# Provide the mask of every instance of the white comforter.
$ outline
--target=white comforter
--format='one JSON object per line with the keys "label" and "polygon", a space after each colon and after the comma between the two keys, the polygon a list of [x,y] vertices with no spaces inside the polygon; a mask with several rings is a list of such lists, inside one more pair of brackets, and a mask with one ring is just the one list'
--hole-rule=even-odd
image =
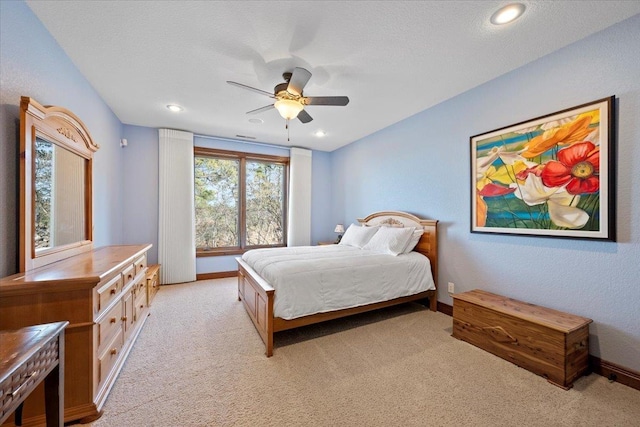
{"label": "white comforter", "polygon": [[257,249],[246,252],[241,258],[275,289],[274,316],[286,319],[292,319],[312,314],[354,307],[415,294],[423,291],[435,289],[429,259],[420,253],[414,252],[397,256],[382,254],[345,245],[329,245],[325,246]]}

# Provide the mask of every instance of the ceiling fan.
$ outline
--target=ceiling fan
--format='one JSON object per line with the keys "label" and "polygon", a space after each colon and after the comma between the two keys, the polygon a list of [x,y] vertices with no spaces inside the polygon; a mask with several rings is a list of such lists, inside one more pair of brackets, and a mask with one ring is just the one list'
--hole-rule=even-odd
{"label": "ceiling fan", "polygon": [[309,105],[346,106],[349,102],[349,98],[345,96],[313,97],[307,97],[303,95],[303,89],[310,79],[312,74],[304,68],[297,67],[291,72],[287,72],[283,73],[284,82],[275,86],[273,93],[265,91],[232,81],[227,81],[228,84],[253,91],[275,99],[275,103],[247,112],[247,114],[257,114],[275,108],[284,119],[288,121],[297,117],[303,123],[307,123],[314,120],[303,107]]}

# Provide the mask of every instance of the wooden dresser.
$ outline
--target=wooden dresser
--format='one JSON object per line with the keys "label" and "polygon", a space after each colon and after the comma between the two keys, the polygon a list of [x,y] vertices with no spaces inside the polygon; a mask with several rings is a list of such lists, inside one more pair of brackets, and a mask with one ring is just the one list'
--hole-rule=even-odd
{"label": "wooden dresser", "polygon": [[552,383],[566,389],[570,388],[575,380],[588,371],[589,341],[589,325],[593,320],[512,299],[480,290],[474,290],[453,295],[453,337],[461,339],[546,378]]}
{"label": "wooden dresser", "polygon": [[[16,329],[32,325],[62,321],[68,321],[65,337],[66,344],[64,386],[64,422],[80,420],[85,423],[99,417],[108,394],[135,341],[148,314],[149,306],[147,271],[147,252],[152,245],[140,245],[103,247],[0,280],[0,330]],[[45,411],[43,386],[38,388],[27,399],[24,406],[24,426],[45,425]]]}

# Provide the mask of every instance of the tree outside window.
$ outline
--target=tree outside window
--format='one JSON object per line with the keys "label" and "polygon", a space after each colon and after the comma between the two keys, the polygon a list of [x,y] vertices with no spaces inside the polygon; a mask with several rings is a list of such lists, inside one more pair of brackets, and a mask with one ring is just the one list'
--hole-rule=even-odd
{"label": "tree outside window", "polygon": [[194,177],[196,230],[196,244],[198,256],[217,255],[225,255],[244,252],[245,249],[261,247],[284,246],[286,225],[286,189],[288,166],[288,158],[208,149],[195,147],[195,173]]}

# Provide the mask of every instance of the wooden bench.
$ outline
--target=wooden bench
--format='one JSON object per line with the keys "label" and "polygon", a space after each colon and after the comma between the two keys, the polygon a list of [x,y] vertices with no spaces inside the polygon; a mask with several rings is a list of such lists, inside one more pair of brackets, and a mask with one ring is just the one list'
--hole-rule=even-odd
{"label": "wooden bench", "polygon": [[589,345],[589,325],[593,320],[519,301],[480,290],[473,290],[468,292],[453,295],[453,337],[466,341],[489,352],[546,378],[550,382],[565,389],[571,388],[574,380],[588,371]]}

